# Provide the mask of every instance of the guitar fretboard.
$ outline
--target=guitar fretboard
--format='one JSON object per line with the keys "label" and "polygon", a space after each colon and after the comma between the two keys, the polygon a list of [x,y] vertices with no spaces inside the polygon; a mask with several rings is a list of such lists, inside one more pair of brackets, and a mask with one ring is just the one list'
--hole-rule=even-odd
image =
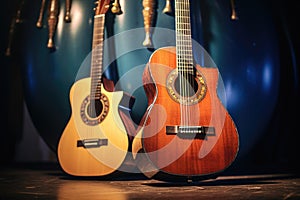
{"label": "guitar fretboard", "polygon": [[101,95],[102,75],[103,48],[104,28],[105,14],[99,14],[101,15],[96,15],[94,18],[93,38],[92,47],[91,68],[90,72],[91,82],[90,98],[93,100],[98,99],[99,99]]}
{"label": "guitar fretboard", "polygon": [[193,74],[193,64],[192,43],[191,35],[190,14],[190,5],[189,0],[175,0],[175,8],[176,40],[176,44],[177,68],[178,72],[187,73]]}

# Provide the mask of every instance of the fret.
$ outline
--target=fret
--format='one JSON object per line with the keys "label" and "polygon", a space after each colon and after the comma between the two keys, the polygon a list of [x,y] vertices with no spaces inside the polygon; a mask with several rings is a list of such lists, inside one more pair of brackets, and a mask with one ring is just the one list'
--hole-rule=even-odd
{"label": "fret", "polygon": [[179,56],[179,58],[186,59],[184,60],[188,60],[193,57],[190,55],[192,52],[191,50],[180,49],[178,50]]}
{"label": "fret", "polygon": [[189,1],[187,0],[176,0],[175,3],[175,9],[176,31],[176,52],[177,66],[177,70],[180,72],[184,72],[193,73],[194,69],[193,68],[193,63],[192,42],[191,35],[190,14],[190,10]]}
{"label": "fret", "polygon": [[182,22],[177,25],[178,29],[185,29],[183,28],[189,29],[190,28],[190,24],[186,22]]}
{"label": "fret", "polygon": [[183,28],[185,29],[179,29],[178,32],[178,36],[183,37],[188,37],[186,38],[190,37],[191,33],[191,31],[187,29]]}
{"label": "fret", "polygon": [[96,15],[94,18],[93,39],[92,46],[91,67],[90,73],[91,81],[90,96],[91,100],[95,100],[100,98],[101,96],[102,74],[102,70],[103,50],[104,28],[105,14],[100,14],[102,15]]}

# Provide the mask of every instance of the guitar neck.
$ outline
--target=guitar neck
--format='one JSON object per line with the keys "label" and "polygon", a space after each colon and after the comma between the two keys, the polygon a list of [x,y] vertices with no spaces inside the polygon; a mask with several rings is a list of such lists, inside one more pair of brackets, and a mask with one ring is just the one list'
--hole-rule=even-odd
{"label": "guitar neck", "polygon": [[190,13],[190,5],[189,0],[175,0],[175,5],[176,37],[176,50],[177,68],[178,72],[184,73],[188,73],[192,74],[193,72],[193,64],[192,43],[191,34]]}
{"label": "guitar neck", "polygon": [[101,95],[102,76],[103,64],[103,48],[104,30],[105,14],[98,14],[100,15],[95,15],[94,20],[93,37],[92,48],[91,67],[90,74],[91,80],[91,84],[90,97],[95,99],[99,99]]}

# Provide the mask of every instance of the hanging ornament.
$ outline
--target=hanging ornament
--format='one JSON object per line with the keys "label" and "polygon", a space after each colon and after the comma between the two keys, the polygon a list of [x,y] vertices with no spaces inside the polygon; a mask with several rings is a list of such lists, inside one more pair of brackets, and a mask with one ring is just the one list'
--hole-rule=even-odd
{"label": "hanging ornament", "polygon": [[156,9],[155,11],[156,5],[156,0],[143,0],[143,11],[142,11],[144,19],[144,20],[145,38],[142,44],[148,48],[152,48],[153,47],[152,38],[152,29],[154,21],[154,18],[156,14]]}

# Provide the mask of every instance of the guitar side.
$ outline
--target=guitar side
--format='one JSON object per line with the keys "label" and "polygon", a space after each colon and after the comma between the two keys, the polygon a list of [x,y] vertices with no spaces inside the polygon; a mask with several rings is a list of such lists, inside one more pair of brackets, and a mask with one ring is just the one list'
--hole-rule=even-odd
{"label": "guitar side", "polygon": [[[58,146],[58,160],[63,170],[70,175],[79,176],[105,176],[117,171],[124,161],[128,151],[129,143],[126,130],[118,111],[118,106],[123,96],[123,91],[113,92],[107,92],[102,85],[101,91],[106,96],[109,103],[109,107],[106,111],[104,120],[99,124],[88,124],[83,120],[88,120],[83,117],[84,110],[83,106],[87,96],[89,96],[88,88],[90,88],[91,82],[91,78],[85,78],[74,83],[70,91],[70,103],[72,111],[71,116],[60,138]],[[87,144],[83,145],[85,141]]]}
{"label": "guitar side", "polygon": [[206,81],[206,94],[203,99],[196,104],[192,104],[187,107],[189,111],[186,117],[190,120],[188,126],[193,127],[211,127],[214,131],[205,135],[168,133],[167,127],[178,127],[181,123],[181,116],[182,108],[180,103],[176,102],[176,96],[170,88],[173,86],[167,84],[173,80],[171,75],[176,67],[176,47],[165,47],[157,50],[153,53],[145,70],[143,76],[144,87],[148,100],[148,108],[145,114],[139,130],[133,142],[133,155],[140,170],[148,177],[160,180],[182,180],[184,181],[189,179],[196,180],[215,176],[226,169],[234,161],[238,151],[239,146],[238,133],[235,125],[232,119],[222,104],[217,95],[218,70],[213,68],[204,68],[198,65],[196,66],[196,70],[202,74]]}

